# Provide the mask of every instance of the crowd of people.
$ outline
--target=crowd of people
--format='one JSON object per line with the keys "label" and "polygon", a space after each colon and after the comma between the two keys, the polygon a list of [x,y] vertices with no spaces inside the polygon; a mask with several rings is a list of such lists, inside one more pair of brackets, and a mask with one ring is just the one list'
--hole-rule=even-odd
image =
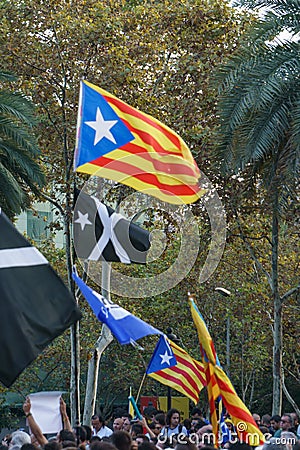
{"label": "crowd of people", "polygon": [[[123,450],[210,450],[214,448],[234,450],[253,450],[249,443],[241,441],[233,423],[228,415],[224,420],[226,435],[222,426],[217,442],[212,431],[212,427],[200,408],[196,407],[192,410],[189,418],[181,420],[180,412],[174,408],[165,413],[154,408],[145,408],[142,419],[134,419],[127,411],[117,410],[107,423],[101,415],[93,415],[89,426],[85,425],[72,427],[68,416],[65,402],[61,397],[60,402],[60,411],[62,419],[63,428],[56,436],[48,437],[44,435],[31,411],[31,403],[28,397],[22,406],[27,422],[30,434],[19,429],[4,437],[0,450]],[[258,427],[265,437],[265,444],[256,447],[256,450],[300,450],[300,426],[298,416],[294,413],[285,413],[280,416],[263,415],[253,414],[253,418]]]}

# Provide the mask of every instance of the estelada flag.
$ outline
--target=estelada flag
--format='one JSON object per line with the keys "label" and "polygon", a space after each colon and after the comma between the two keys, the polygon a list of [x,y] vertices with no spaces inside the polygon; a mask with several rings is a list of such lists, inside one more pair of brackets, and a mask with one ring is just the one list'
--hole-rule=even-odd
{"label": "estelada flag", "polygon": [[81,318],[81,313],[76,304],[74,297],[48,262],[46,258],[21,235],[0,209],[0,347],[1,351],[0,380],[5,386],[10,387],[23,370],[41,353],[44,348],[76,321]]}
{"label": "estelada flag", "polygon": [[77,127],[77,135],[74,162],[74,170],[113,180],[124,184],[164,201],[174,204],[188,204],[197,201],[205,191],[199,184],[200,172],[189,149],[181,137],[168,127],[149,115],[137,110],[106,91],[86,81],[81,81]]}

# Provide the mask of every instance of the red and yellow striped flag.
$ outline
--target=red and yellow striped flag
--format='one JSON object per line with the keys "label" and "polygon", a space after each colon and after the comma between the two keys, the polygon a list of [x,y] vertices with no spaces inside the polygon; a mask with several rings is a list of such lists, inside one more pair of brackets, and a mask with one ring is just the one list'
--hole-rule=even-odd
{"label": "red and yellow striped flag", "polygon": [[[204,369],[203,364],[192,358],[186,351],[170,340],[167,340],[165,336],[162,336],[154,352],[146,372],[149,376],[166,385],[178,391],[192,400],[196,404],[198,403],[200,392],[206,384]],[[164,363],[169,359],[168,364]],[[168,349],[168,345],[171,347]]]}
{"label": "red and yellow striped flag", "polygon": [[197,330],[203,362],[205,369],[211,417],[211,422],[217,443],[218,431],[218,425],[216,407],[216,401],[220,396],[222,401],[231,417],[236,429],[240,441],[248,444],[252,446],[257,446],[263,444],[265,440],[264,436],[257,426],[249,410],[236,393],[232,384],[220,365],[214,346],[213,342],[203,318],[196,305],[193,299],[189,296],[192,317]]}
{"label": "red and yellow striped flag", "polygon": [[194,202],[206,191],[199,186],[200,172],[187,145],[175,132],[154,118],[130,106],[106,91],[86,81],[81,81],[77,128],[77,135],[74,164],[77,171],[99,176],[119,182],[158,198],[163,201],[175,204],[186,204]]}

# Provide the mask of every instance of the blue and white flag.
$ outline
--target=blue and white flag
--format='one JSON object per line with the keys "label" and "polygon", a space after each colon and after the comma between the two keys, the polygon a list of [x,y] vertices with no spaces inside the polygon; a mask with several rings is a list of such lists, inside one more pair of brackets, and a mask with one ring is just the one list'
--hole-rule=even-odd
{"label": "blue and white flag", "polygon": [[116,338],[122,345],[131,343],[134,344],[136,340],[148,335],[155,334],[163,334],[162,332],[136,317],[118,305],[110,301],[87,286],[74,270],[72,276],[74,280],[80,289],[84,297],[85,297],[99,321],[106,324]]}
{"label": "blue and white flag", "polygon": [[176,358],[170,346],[170,345],[165,336],[161,336],[157,344],[151,359],[147,368],[146,373],[149,374],[175,366],[177,362]]}
{"label": "blue and white flag", "polygon": [[228,427],[225,421],[223,413],[221,413],[219,426],[220,432],[220,440],[223,447],[227,442],[231,441],[231,432]]}

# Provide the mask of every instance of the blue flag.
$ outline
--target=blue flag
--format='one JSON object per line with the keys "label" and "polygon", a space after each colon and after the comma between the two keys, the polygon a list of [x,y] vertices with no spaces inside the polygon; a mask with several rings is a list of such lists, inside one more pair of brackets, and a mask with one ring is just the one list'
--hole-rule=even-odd
{"label": "blue flag", "polygon": [[158,342],[155,349],[146,371],[147,374],[149,374],[175,366],[177,362],[176,358],[165,336],[163,334]]}
{"label": "blue flag", "polygon": [[163,334],[162,332],[136,317],[121,307],[109,301],[86,285],[74,269],[72,276],[74,280],[80,289],[84,297],[85,297],[99,321],[106,324],[116,338],[122,345],[131,343],[134,344],[136,340],[148,335],[155,334]]}

